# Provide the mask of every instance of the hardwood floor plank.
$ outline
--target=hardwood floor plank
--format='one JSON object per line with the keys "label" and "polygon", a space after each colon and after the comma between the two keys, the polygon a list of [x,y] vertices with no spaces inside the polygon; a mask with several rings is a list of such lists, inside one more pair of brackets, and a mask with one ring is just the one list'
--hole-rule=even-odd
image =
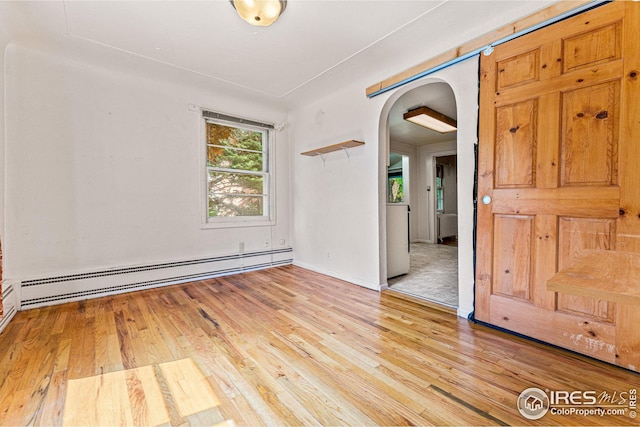
{"label": "hardwood floor plank", "polygon": [[379,408],[376,412],[368,415],[379,425],[404,425],[411,422],[406,418],[415,418],[415,414],[410,415],[411,409],[402,406],[403,411],[389,409],[397,403],[394,399],[384,402],[380,401],[379,396],[384,393],[368,380],[373,378],[359,376],[353,369],[353,365],[348,358],[337,357],[333,351],[320,342],[308,342],[292,333],[289,337],[308,353],[309,357],[302,362],[307,364],[315,376],[322,378],[324,382],[341,391],[354,406],[364,413],[370,408]]}
{"label": "hardwood floor plank", "polygon": [[67,312],[65,311],[61,311],[55,315],[55,321],[53,325],[51,333],[54,334],[61,334],[64,330],[65,325],[67,317]]}
{"label": "hardwood floor plank", "polygon": [[[178,423],[204,424],[269,425],[635,425],[628,416],[576,417],[547,414],[540,421],[523,419],[516,407],[517,396],[528,387],[555,390],[604,390],[621,392],[640,383],[638,374],[556,348],[477,325],[436,308],[369,290],[290,265],[261,271],[20,312],[0,336],[0,425],[61,425],[64,419],[73,420],[73,409],[64,410],[71,383],[103,374],[120,375],[124,385],[112,385],[112,392],[123,396],[117,405],[130,406],[132,415],[109,415],[108,406],[91,407],[95,385],[76,389],[95,412],[97,422],[171,425]],[[215,407],[201,406],[180,415],[177,402],[174,416],[164,423],[163,412],[152,408],[146,400],[158,401],[144,373],[149,367],[191,359],[217,399]],[[185,389],[171,394],[186,398],[204,393]],[[178,374],[171,382],[175,385],[185,380]]]}
{"label": "hardwood floor plank", "polygon": [[125,371],[125,378],[129,403],[132,415],[135,425],[139,425],[143,426],[147,425],[154,426],[163,424],[169,422],[169,417],[164,406],[152,403],[159,402],[163,402],[161,392],[152,367],[145,367],[134,370]]}
{"label": "hardwood floor plank", "polygon": [[260,426],[265,425],[258,413],[254,411],[248,401],[248,397],[242,394],[240,390],[235,385],[226,374],[221,365],[220,369],[221,375],[215,377],[209,377],[210,380],[214,378],[213,387],[216,391],[216,384],[220,386],[223,394],[217,393],[218,397],[222,397],[222,402],[220,408],[223,415],[227,420],[232,420],[239,425],[256,426]]}
{"label": "hardwood floor plank", "polygon": [[[131,369],[137,367],[138,365],[136,358],[135,349],[132,344],[132,340],[129,334],[129,329],[127,325],[125,311],[122,310],[115,313],[115,321],[120,350],[124,369]],[[140,355],[137,357],[144,357],[144,355]]]}
{"label": "hardwood floor plank", "polygon": [[[285,359],[279,357],[272,343],[267,343],[259,343],[253,348],[249,350],[252,356],[252,360],[259,361],[264,374],[277,383],[279,390],[277,397],[297,415],[303,425],[312,425],[327,424],[328,419],[324,419],[322,423],[317,419],[318,412],[313,410],[319,406],[325,408],[324,404],[327,401],[320,402],[318,389],[313,391],[314,399],[300,399],[300,394],[295,386],[301,382],[304,383],[307,393],[313,387],[302,379],[287,363]],[[334,425],[338,425],[339,420],[332,416],[329,424]],[[291,384],[289,380],[288,374],[295,379],[295,383]]]}
{"label": "hardwood floor plank", "polygon": [[[276,354],[280,354],[282,359],[288,360],[290,366],[283,365],[284,378],[288,381],[287,385],[290,390],[299,392],[298,397],[306,407],[317,411],[315,417],[320,420],[327,420],[337,418],[337,423],[329,422],[323,425],[378,425],[375,421],[353,404],[349,398],[344,396],[342,390],[335,387],[323,380],[324,374],[318,375],[314,365],[303,363],[304,359],[310,358],[310,354],[306,352],[303,358],[299,358],[298,345],[288,338],[286,341],[273,341],[271,345]],[[324,406],[325,411],[321,410]]]}
{"label": "hardwood floor plank", "polygon": [[267,426],[284,424],[278,417],[276,412],[272,408],[269,401],[265,401],[261,397],[264,392],[257,387],[253,387],[251,381],[244,377],[228,359],[222,358],[218,358],[221,364],[228,380],[233,384],[238,393],[245,397],[248,405],[256,415],[263,425]]}
{"label": "hardwood floor plank", "polygon": [[61,371],[55,372],[55,369],[51,378],[48,390],[40,410],[36,416],[34,424],[42,426],[54,426],[62,424],[63,408],[60,404],[60,402],[64,402],[66,393],[67,381],[66,371]]}

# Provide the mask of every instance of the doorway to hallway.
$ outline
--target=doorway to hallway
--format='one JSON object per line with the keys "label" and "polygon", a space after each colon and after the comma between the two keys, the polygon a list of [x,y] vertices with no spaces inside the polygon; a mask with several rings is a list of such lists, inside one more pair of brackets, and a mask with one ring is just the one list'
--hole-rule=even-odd
{"label": "doorway to hallway", "polygon": [[457,165],[457,131],[442,133],[418,125],[405,119],[406,113],[422,106],[426,106],[447,116],[456,117],[456,100],[451,87],[445,83],[432,83],[408,92],[396,101],[389,114],[390,147],[387,163],[387,275],[389,287],[393,290],[455,308],[459,306],[458,288]]}

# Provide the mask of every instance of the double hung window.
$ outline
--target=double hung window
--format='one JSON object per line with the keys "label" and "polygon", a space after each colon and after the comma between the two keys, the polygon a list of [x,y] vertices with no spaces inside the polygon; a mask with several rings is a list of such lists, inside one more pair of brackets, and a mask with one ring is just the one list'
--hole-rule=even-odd
{"label": "double hung window", "polygon": [[207,217],[207,223],[249,222],[268,221],[272,218],[271,205],[271,178],[269,157],[270,137],[274,126],[215,113],[203,111],[206,130]]}

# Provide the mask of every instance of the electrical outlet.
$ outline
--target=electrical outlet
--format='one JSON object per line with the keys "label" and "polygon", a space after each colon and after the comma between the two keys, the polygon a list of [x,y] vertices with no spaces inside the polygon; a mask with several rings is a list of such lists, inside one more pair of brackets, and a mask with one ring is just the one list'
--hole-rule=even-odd
{"label": "electrical outlet", "polygon": [[268,238],[265,242],[265,248],[269,248],[270,246],[270,241]]}
{"label": "electrical outlet", "polygon": [[245,242],[241,241],[240,243],[239,241],[239,252],[244,252],[245,250]]}
{"label": "electrical outlet", "polygon": [[286,243],[285,239],[280,239],[280,242],[279,242],[281,246],[284,246]]}

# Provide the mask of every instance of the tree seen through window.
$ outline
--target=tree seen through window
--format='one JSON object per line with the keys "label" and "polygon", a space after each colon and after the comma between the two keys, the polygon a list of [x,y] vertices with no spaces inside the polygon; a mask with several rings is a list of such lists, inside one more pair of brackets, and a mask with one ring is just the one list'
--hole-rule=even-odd
{"label": "tree seen through window", "polygon": [[208,217],[265,216],[265,202],[267,194],[267,163],[265,146],[267,142],[266,131],[249,129],[211,122],[207,121],[207,164],[208,186]]}

